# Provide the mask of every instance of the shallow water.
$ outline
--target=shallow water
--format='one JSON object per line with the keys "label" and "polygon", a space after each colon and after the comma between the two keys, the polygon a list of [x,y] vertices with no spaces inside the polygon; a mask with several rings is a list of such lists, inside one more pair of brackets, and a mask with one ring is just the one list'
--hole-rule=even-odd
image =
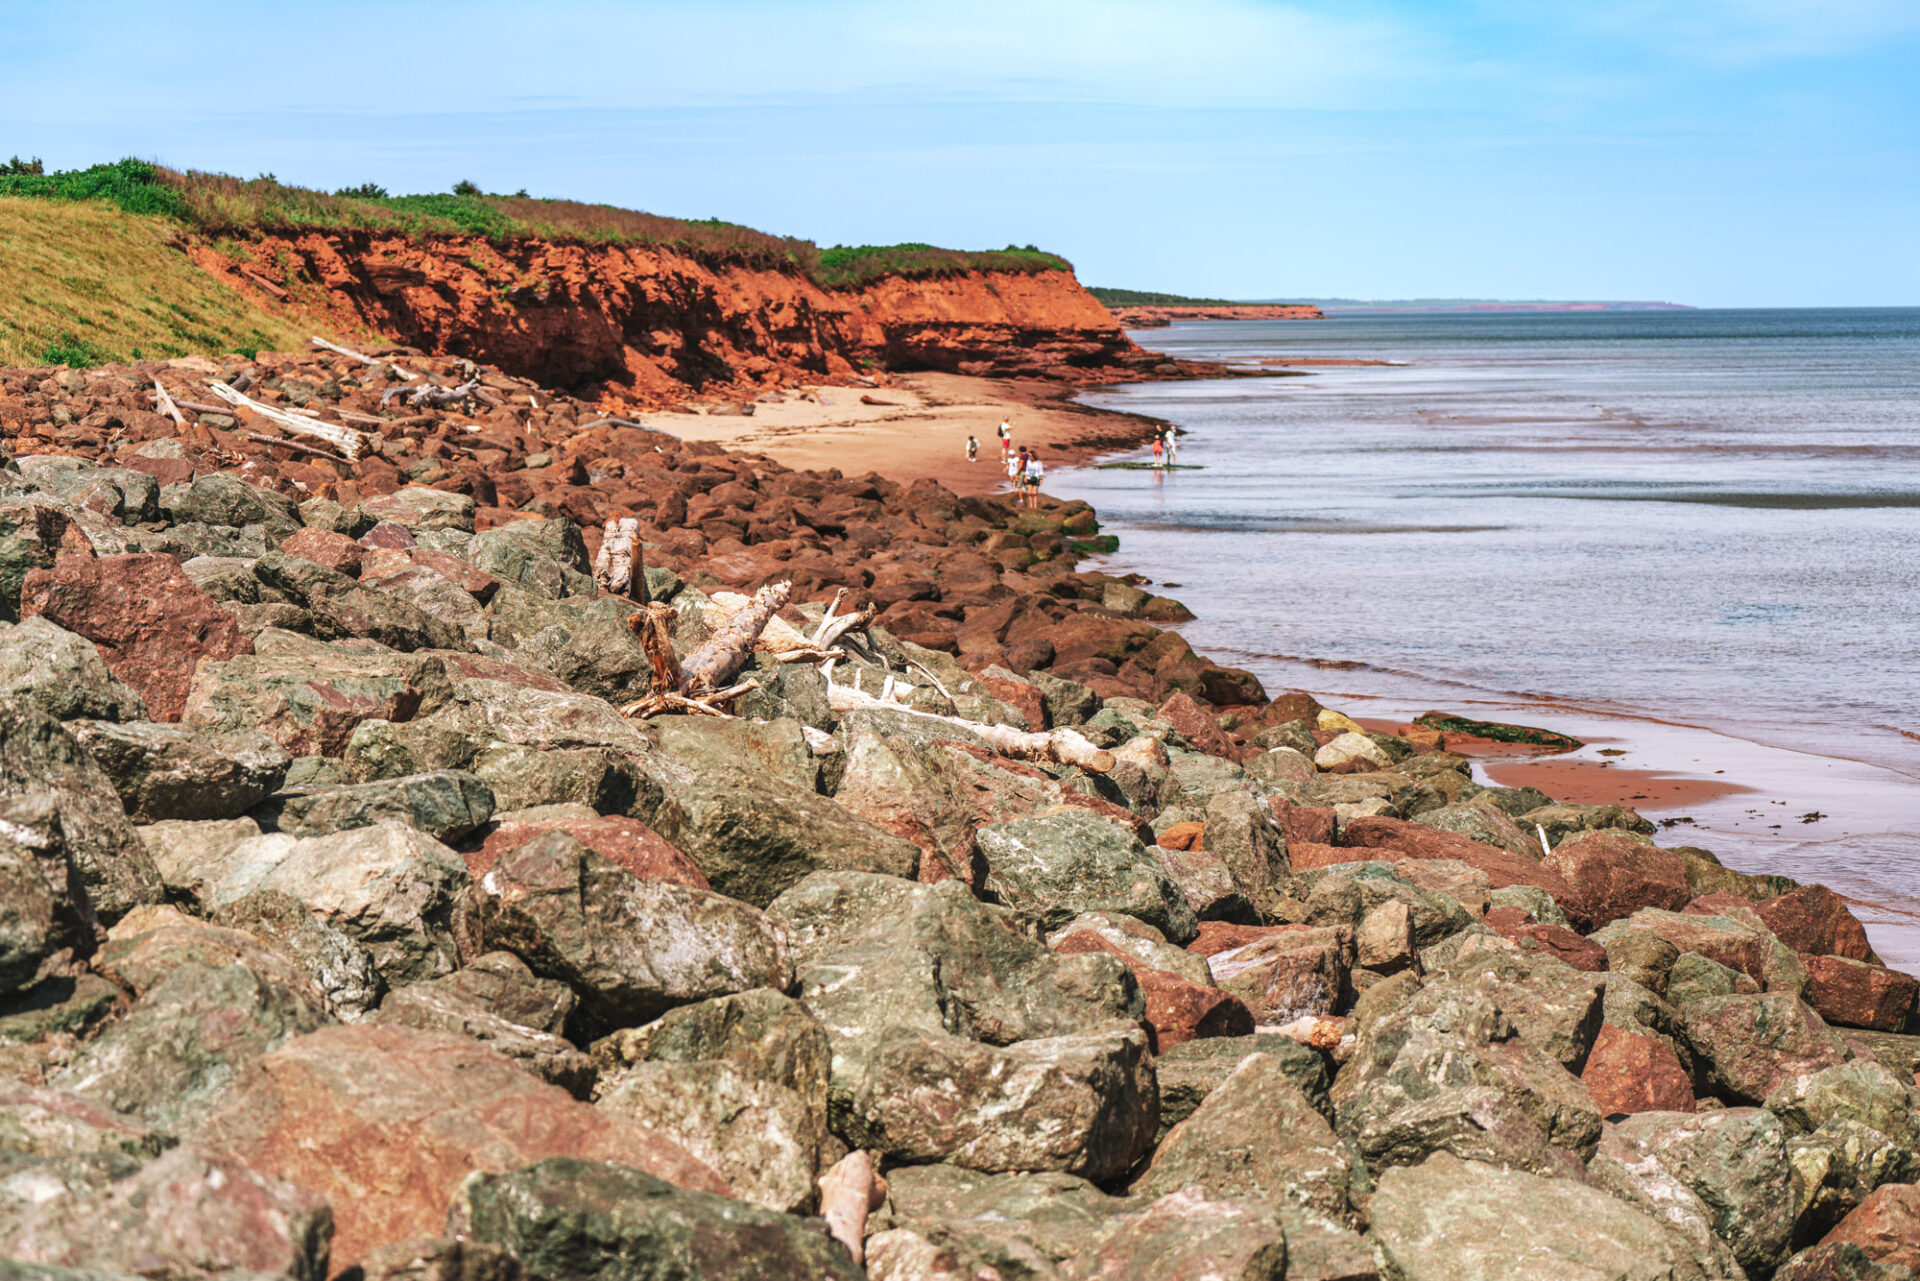
{"label": "shallow water", "polygon": [[[1692,760],[1706,750],[1758,771],[1760,810],[1791,793],[1825,818],[1776,828],[1745,814],[1753,796],[1696,808],[1692,837],[1733,865],[1820,880],[1880,908],[1869,927],[1882,951],[1919,966],[1920,829],[1920,309],[1358,317],[1312,322],[1212,322],[1137,333],[1141,344],[1179,356],[1249,363],[1283,357],[1393,360],[1393,367],[1316,367],[1304,376],[1135,385],[1088,395],[1089,403],[1169,418],[1185,428],[1178,460],[1204,471],[1064,471],[1048,488],[1092,501],[1123,544],[1113,566],[1145,573],[1200,614],[1184,631],[1199,650],[1257,671],[1271,688],[1301,688],[1377,703],[1377,714],[1549,700],[1620,727],[1641,765],[1707,774],[1726,765]],[[1712,732],[1701,742],[1679,742],[1673,724]]]}

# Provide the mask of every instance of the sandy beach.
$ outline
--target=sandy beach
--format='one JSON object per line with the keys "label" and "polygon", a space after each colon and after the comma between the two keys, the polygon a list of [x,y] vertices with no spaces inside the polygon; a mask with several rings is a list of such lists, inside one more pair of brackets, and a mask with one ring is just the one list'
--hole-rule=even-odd
{"label": "sandy beach", "polygon": [[[1051,469],[1133,446],[1148,438],[1154,419],[1075,405],[1062,397],[1071,392],[1054,382],[989,379],[941,373],[893,374],[885,384],[873,389],[837,386],[806,387],[779,400],[756,403],[753,416],[652,412],[645,421],[684,440],[717,442],[732,450],[758,452],[794,469],[838,469],[849,476],[874,471],[902,483],[931,477],[959,494],[990,493],[1006,488],[1004,473],[998,469],[997,425],[1005,418],[1012,423],[1015,445],[1038,446],[1044,463]],[[964,445],[970,433],[980,442],[979,461],[968,463]]]}

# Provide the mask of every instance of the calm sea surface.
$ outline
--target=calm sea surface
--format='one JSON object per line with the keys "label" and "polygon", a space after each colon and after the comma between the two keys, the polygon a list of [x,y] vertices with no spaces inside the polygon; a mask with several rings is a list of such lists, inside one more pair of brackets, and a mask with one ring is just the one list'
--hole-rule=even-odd
{"label": "calm sea surface", "polygon": [[[1894,912],[1920,911],[1920,309],[1362,317],[1309,322],[1211,322],[1136,333],[1141,344],[1173,355],[1252,365],[1277,358],[1392,361],[1391,367],[1315,367],[1304,376],[1129,386],[1087,396],[1089,403],[1164,417],[1185,428],[1178,461],[1204,468],[1167,474],[1086,469],[1061,474],[1049,490],[1092,501],[1123,545],[1114,567],[1143,572],[1201,615],[1184,630],[1197,649],[1257,671],[1269,685],[1377,699],[1383,712],[1547,699],[1599,715],[1693,726],[1774,752],[1753,795],[1697,816],[1725,862],[1826,881]],[[1712,774],[1711,741],[1652,737],[1639,765]],[[1782,821],[1767,805],[1823,810],[1814,824]],[[1920,965],[1920,927],[1890,950]]]}

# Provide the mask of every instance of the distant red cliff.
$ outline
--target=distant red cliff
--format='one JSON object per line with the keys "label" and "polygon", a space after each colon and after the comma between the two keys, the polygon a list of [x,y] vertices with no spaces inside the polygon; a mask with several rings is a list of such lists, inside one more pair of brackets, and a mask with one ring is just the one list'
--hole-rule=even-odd
{"label": "distant red cliff", "polygon": [[1125,306],[1113,308],[1111,314],[1129,329],[1164,327],[1179,321],[1225,320],[1271,320],[1324,319],[1322,311],[1317,306],[1284,304],[1241,304],[1237,305],[1169,305]]}

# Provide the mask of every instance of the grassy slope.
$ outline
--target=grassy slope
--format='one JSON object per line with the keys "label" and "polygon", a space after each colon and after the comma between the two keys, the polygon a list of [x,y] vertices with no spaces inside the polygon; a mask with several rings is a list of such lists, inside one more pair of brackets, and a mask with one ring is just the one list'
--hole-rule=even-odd
{"label": "grassy slope", "polygon": [[160,218],[136,216],[101,202],[74,203],[0,197],[0,352],[0,364],[29,365],[66,362],[78,365],[143,357],[153,359],[256,348],[298,351],[308,332],[263,309],[206,274],[166,242],[176,229]]}
{"label": "grassy slope", "polygon": [[1218,306],[1243,305],[1230,300],[1186,297],[1180,295],[1106,287],[1088,286],[1088,291],[1108,307],[1137,306]]}

